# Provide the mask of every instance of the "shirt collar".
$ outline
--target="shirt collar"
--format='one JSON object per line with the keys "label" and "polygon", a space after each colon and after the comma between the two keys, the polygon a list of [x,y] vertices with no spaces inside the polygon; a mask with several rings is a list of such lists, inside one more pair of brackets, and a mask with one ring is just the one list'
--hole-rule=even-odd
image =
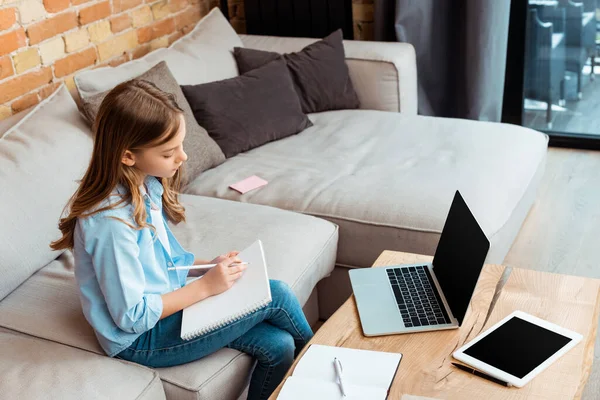
{"label": "shirt collar", "polygon": [[164,190],[163,186],[162,185],[156,177],[152,176],[147,176],[145,179],[145,183],[151,197],[160,198],[162,197]]}
{"label": "shirt collar", "polygon": [[[153,176],[147,176],[144,181],[145,185],[148,189],[149,193],[146,192],[144,185],[140,185],[140,191],[142,195],[148,194],[151,199],[155,200],[161,199],[164,192],[164,188],[157,178]],[[117,192],[122,195],[127,193],[127,189],[121,184],[117,184]]]}

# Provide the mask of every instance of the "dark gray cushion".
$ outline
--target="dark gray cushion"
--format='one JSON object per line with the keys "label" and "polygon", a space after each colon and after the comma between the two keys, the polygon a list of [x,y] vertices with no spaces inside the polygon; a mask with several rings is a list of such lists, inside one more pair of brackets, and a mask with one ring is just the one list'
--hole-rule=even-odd
{"label": "dark gray cushion", "polygon": [[[310,113],[342,109],[355,109],[359,107],[359,100],[351,81],[346,63],[341,30],[338,30],[322,40],[305,47],[302,51],[283,55],[293,79],[296,91],[300,99],[303,112]],[[240,75],[268,63],[280,55],[272,52],[235,47],[234,54]]]}
{"label": "dark gray cushion", "polygon": [[313,125],[302,111],[299,100],[294,90],[293,83],[284,61],[280,58],[238,77],[204,84],[182,86],[183,92],[189,103],[198,123],[207,129],[208,133],[218,144],[227,158],[234,156],[239,153],[297,133]]}
{"label": "dark gray cushion", "polygon": [[[184,112],[184,117],[186,124],[186,136],[183,144],[184,150],[188,155],[188,159],[185,164],[184,170],[186,175],[183,178],[185,183],[193,180],[204,171],[225,162],[225,156],[214,140],[210,138],[205,129],[198,125],[181,89],[168,67],[166,61],[161,61],[145,73],[137,77],[137,79],[142,79],[152,83],[165,92],[173,94],[178,105]],[[96,117],[102,101],[109,91],[105,91],[82,99],[84,114],[92,124]]]}

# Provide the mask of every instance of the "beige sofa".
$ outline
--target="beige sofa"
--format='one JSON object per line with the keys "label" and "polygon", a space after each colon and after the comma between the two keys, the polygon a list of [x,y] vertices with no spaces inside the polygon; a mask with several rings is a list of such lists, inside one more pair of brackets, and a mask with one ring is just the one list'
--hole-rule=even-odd
{"label": "beige sofa", "polygon": [[[313,126],[302,133],[241,154],[208,171],[191,183],[185,192],[192,194],[273,206],[329,220],[339,226],[340,232],[336,267],[331,276],[319,284],[320,317],[325,320],[351,295],[347,268],[369,267],[381,252],[386,249],[433,255],[455,190],[460,190],[491,242],[487,263],[502,263],[536,197],[536,192],[545,167],[548,137],[542,133],[514,125],[476,121],[416,116],[417,103],[416,72],[413,48],[408,44],[359,42],[344,42],[351,77],[361,101],[361,110],[334,111],[310,115]],[[241,35],[245,47],[284,53],[298,51],[317,39],[284,38]],[[260,190],[242,195],[227,188],[228,182],[234,182],[254,173],[270,182]]]}
{"label": "beige sofa", "polygon": [[[461,190],[493,243],[488,261],[501,262],[532,204],[544,164],[547,145],[546,137],[538,132],[510,125],[421,117],[416,115],[416,68],[413,48],[406,44],[344,42],[351,76],[363,110],[326,112],[309,116],[315,125],[297,135],[245,152],[202,174],[188,186],[181,200],[186,205],[188,222],[172,228],[185,247],[204,258],[251,243],[257,236],[264,242],[270,277],[291,284],[311,322],[328,316],[348,295],[347,268],[369,266],[383,248],[433,254],[454,189]],[[244,393],[253,363],[249,356],[227,348],[188,365],[154,370],[104,356],[82,313],[73,276],[72,253],[51,253],[47,244],[57,237],[56,220],[84,169],[91,150],[90,131],[64,87],[32,110],[0,123],[0,220],[0,275],[0,395],[6,398],[106,399],[235,399]],[[180,84],[198,83],[232,75],[230,47],[235,44],[278,51],[298,50],[311,40],[243,36],[240,41],[217,10],[210,13],[194,30],[167,49],[158,50],[141,59],[116,68],[97,69],[79,74],[75,79],[83,96],[104,90],[117,82],[139,74],[164,59]],[[229,184],[254,173],[270,181],[267,186],[241,196],[226,188]]]}

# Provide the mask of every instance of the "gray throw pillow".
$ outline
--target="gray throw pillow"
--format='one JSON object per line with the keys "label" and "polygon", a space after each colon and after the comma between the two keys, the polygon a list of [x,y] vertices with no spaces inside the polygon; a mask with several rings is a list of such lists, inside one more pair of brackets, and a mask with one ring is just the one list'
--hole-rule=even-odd
{"label": "gray throw pillow", "polygon": [[[171,73],[165,61],[161,61],[145,73],[137,77],[152,83],[165,92],[173,94],[178,105],[184,112],[184,117],[186,124],[186,135],[183,145],[188,157],[184,170],[185,174],[183,178],[184,184],[190,182],[203,172],[224,162],[225,156],[214,140],[210,138],[205,129],[198,125],[181,89],[177,82]],[[103,99],[110,91],[105,91],[82,99],[84,113],[89,122],[93,124]]]}
{"label": "gray throw pillow", "polygon": [[292,80],[283,59],[278,59],[238,77],[204,84],[182,86],[183,92],[192,109],[198,123],[207,129],[208,133],[218,144],[227,158],[262,145],[297,133],[313,125],[302,111],[299,100],[295,92]]}
{"label": "gray throw pillow", "polygon": [[[342,109],[357,109],[359,105],[359,100],[352,84],[346,62],[341,30],[338,30],[325,38],[306,47],[299,52],[286,54],[283,55],[293,79],[296,91],[300,99],[304,113],[310,113]],[[234,47],[234,54],[240,75],[253,70],[279,57],[279,53],[244,48]]]}

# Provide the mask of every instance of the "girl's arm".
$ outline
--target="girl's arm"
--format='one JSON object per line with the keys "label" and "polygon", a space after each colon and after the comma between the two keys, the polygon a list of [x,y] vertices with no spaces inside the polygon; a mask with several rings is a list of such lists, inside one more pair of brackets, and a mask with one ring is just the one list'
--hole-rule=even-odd
{"label": "girl's arm", "polygon": [[246,265],[229,266],[234,262],[240,262],[235,256],[231,258],[227,258],[218,263],[218,265],[211,269],[200,279],[196,280],[185,286],[172,292],[161,295],[163,310],[160,319],[165,318],[191,305],[203,300],[208,297],[221,293],[229,289],[237,279],[239,279],[246,268]]}
{"label": "girl's arm", "polygon": [[210,287],[208,287],[207,282],[203,279],[199,279],[179,289],[162,295],[163,309],[160,318],[161,319],[165,318],[193,304],[213,295]]}

